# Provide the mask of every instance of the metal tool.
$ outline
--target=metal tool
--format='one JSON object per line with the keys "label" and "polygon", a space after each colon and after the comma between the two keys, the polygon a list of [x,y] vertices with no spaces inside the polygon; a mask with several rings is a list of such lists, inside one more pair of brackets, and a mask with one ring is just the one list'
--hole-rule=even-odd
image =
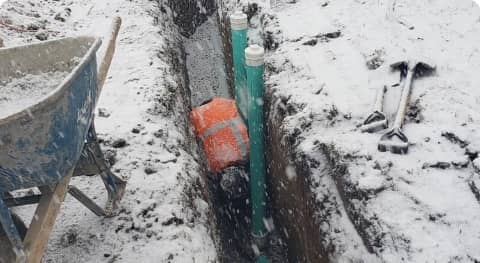
{"label": "metal tool", "polygon": [[380,140],[378,146],[378,150],[382,152],[389,151],[396,154],[406,154],[408,151],[409,142],[407,136],[403,133],[402,129],[411,91],[413,80],[414,78],[429,75],[435,71],[435,67],[424,62],[412,61],[401,61],[391,65],[391,70],[399,70],[401,74],[401,78],[404,78],[403,84],[403,88],[394,124],[390,131],[383,135]]}
{"label": "metal tool", "polygon": [[388,128],[388,121],[383,111],[383,105],[385,93],[387,88],[386,86],[382,86],[377,92],[376,98],[374,106],[373,111],[365,120],[360,128],[361,132],[367,132],[371,133],[380,130]]}

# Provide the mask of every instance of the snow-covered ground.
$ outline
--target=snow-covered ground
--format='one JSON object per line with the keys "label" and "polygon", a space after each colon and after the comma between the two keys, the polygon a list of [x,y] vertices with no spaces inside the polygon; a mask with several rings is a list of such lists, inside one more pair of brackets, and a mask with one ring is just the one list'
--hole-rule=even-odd
{"label": "snow-covered ground", "polygon": [[[480,137],[479,90],[480,77],[475,71],[480,65],[478,44],[480,40],[480,8],[471,0],[452,1],[444,0],[428,1],[398,0],[358,1],[298,0],[294,1],[257,1],[262,11],[252,19],[253,27],[261,28],[250,34],[252,42],[259,42],[258,35],[262,35],[269,50],[267,54],[267,92],[274,94],[272,112],[281,112],[286,114],[281,125],[287,137],[293,138],[295,151],[323,163],[326,155],[337,171],[331,175],[342,197],[346,211],[365,247],[381,261],[394,262],[475,262],[480,260],[480,206],[473,182],[479,177],[470,160],[476,158]],[[390,71],[390,64],[402,60],[421,60],[436,65],[436,74],[415,80],[404,131],[411,143],[408,155],[396,155],[378,152],[377,144],[384,131],[372,134],[362,133],[357,127],[372,110],[376,90],[383,85],[388,86],[384,110],[392,124],[402,87],[396,87],[400,77],[399,72]],[[348,231],[348,226],[332,216],[329,222],[330,234],[325,239],[336,247],[331,256],[341,261],[354,258],[372,262],[365,254],[354,252],[354,247],[346,240],[337,240],[342,231]],[[325,172],[314,173],[313,181],[320,183],[311,187],[319,200],[325,200]],[[235,6],[234,1],[223,0],[223,5]],[[339,213],[344,213],[343,208],[336,207]]]}
{"label": "snow-covered ground", "polygon": [[[294,147],[293,151],[319,163],[328,162],[334,169],[330,174],[311,166],[312,191],[318,200],[323,200],[322,241],[335,262],[480,262],[480,160],[477,156],[480,150],[479,75],[475,70],[480,67],[480,8],[471,0],[441,0],[419,1],[410,0],[342,1],[316,0],[241,0],[241,5],[257,2],[261,10],[251,19],[250,43],[263,41],[268,46],[266,85],[272,101],[271,114],[284,114],[280,126]],[[121,15],[124,21],[115,58],[99,103],[105,118],[97,116],[96,126],[105,148],[111,150],[112,141],[125,138],[128,146],[117,149],[115,172],[129,179],[120,214],[112,219],[97,218],[71,198],[67,198],[53,233],[45,257],[48,262],[210,262],[217,258],[209,227],[209,207],[205,201],[186,196],[190,185],[199,178],[199,166],[189,144],[182,98],[177,94],[179,82],[174,76],[168,53],[179,37],[171,22],[171,11],[164,4],[146,0],[72,1],[28,1],[7,0],[0,8],[0,36],[8,46],[64,36],[88,33],[103,35],[113,15]],[[371,111],[376,89],[387,84],[385,112],[392,123],[400,96],[399,73],[390,71],[390,63],[408,59],[421,59],[437,66],[435,75],[415,80],[407,119],[404,130],[411,143],[407,156],[378,152],[377,144],[382,132],[371,134],[360,133],[358,126]],[[103,202],[105,198],[99,178],[75,178],[74,183]],[[223,10],[241,7],[236,0],[217,0]],[[297,174],[290,179],[301,180],[305,175]],[[20,210],[27,216],[31,208]]]}
{"label": "snow-covered ground", "polygon": [[[194,188],[197,183],[202,181],[199,173],[200,169],[195,157],[196,145],[191,143],[184,105],[188,105],[182,96],[179,77],[174,70],[173,57],[178,56],[177,41],[182,41],[172,22],[172,13],[164,1],[135,0],[83,1],[25,1],[7,0],[0,8],[0,36],[8,46],[67,36],[90,34],[102,36],[107,30],[113,16],[121,16],[123,20],[116,51],[109,74],[101,95],[98,107],[103,112],[96,117],[96,127],[104,149],[116,152],[116,162],[113,167],[115,173],[128,179],[127,189],[117,216],[110,218],[98,218],[71,197],[67,197],[55,226],[44,258],[45,262],[212,262],[216,260],[217,254],[211,231],[212,225],[208,203],[201,199]],[[101,205],[107,198],[101,181],[98,177],[87,178],[74,178],[72,183],[94,197]],[[119,148],[111,147],[119,139],[126,140],[126,146]],[[26,207],[18,211],[24,216],[31,214],[33,207]]]}

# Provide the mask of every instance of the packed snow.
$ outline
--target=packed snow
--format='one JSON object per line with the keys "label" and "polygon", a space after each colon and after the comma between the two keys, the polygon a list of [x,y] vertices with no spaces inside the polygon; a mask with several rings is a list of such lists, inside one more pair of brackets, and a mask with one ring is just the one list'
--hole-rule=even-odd
{"label": "packed snow", "polygon": [[4,81],[0,81],[0,118],[4,118],[12,114],[27,108],[39,102],[43,98],[57,87],[58,87],[63,80],[68,74],[68,72],[61,72],[58,71],[54,72],[47,72],[39,74],[29,74],[16,78],[9,79]]}

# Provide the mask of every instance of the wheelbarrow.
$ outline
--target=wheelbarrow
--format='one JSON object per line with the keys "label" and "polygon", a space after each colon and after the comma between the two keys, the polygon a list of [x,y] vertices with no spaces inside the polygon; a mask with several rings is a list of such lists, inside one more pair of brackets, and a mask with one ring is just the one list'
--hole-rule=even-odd
{"label": "wheelbarrow", "polygon": [[[97,73],[96,53],[101,44],[101,40],[93,37],[83,37],[67,38],[23,46],[0,49],[0,92],[3,84],[22,76],[37,75],[47,72],[68,72],[66,76],[55,83],[53,89],[27,106],[5,116],[0,112],[0,225],[0,262],[40,262],[55,220],[67,191],[98,216],[112,216],[112,209],[121,198],[125,187],[125,181],[113,174],[100,149],[93,124],[95,107],[113,55],[116,37],[120,26],[120,19],[116,18],[104,57]],[[68,185],[72,176],[100,174],[108,193],[107,208],[102,208],[76,187]],[[10,207],[38,203],[28,231],[20,218],[11,211]],[[11,192],[18,189],[37,188],[39,193],[16,197]]]}

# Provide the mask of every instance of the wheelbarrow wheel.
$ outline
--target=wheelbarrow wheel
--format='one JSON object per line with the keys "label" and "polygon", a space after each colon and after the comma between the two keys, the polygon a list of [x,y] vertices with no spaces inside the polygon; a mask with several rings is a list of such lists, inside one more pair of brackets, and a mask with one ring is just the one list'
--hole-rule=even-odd
{"label": "wheelbarrow wheel", "polygon": [[[11,244],[2,227],[0,227],[0,263],[7,263],[11,262],[14,257],[14,252],[13,252]],[[22,219],[16,214],[12,212],[11,211],[12,218],[15,225],[22,239],[25,237],[27,232],[27,228]]]}

